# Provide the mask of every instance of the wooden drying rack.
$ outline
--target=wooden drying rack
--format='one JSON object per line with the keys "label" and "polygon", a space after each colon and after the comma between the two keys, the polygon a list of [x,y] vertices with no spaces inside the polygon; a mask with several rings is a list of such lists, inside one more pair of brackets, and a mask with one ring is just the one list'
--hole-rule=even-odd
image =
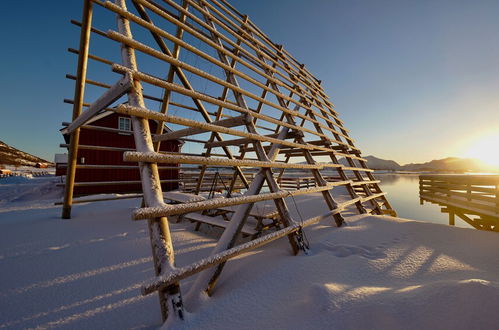
{"label": "wooden drying rack", "polygon": [[[184,313],[179,281],[203,270],[194,283],[192,290],[211,292],[227,260],[286,235],[295,254],[301,249],[305,249],[301,235],[302,228],[326,219],[333,220],[339,227],[343,221],[342,212],[351,205],[360,213],[396,215],[373,175],[322,87],[321,82],[280,45],[274,43],[246,16],[241,14],[225,0],[183,0],[180,4],[172,0],[119,0],[111,1],[84,0],[82,21],[71,21],[81,29],[79,50],[69,48],[70,52],[78,55],[77,75],[67,74],[68,78],[76,81],[74,99],[64,101],[73,105],[72,122],[62,131],[71,135],[65,194],[62,218],[70,218],[76,165],[76,157],[79,146],[79,132],[92,117],[104,111],[111,111],[131,116],[136,150],[123,150],[125,161],[138,162],[143,190],[144,207],[134,211],[133,219],[147,219],[157,280],[143,287],[143,294],[159,291],[162,317],[182,318]],[[175,268],[174,254],[167,216],[239,204],[210,257],[183,268]],[[163,200],[157,163],[176,164],[197,164],[195,194],[200,192],[211,169],[221,167],[233,169],[230,190],[244,187],[244,196],[173,205],[166,205]],[[272,199],[284,228],[235,247],[237,237],[254,203]],[[290,216],[285,197],[320,192],[330,212],[299,223]],[[314,185],[304,189],[282,190],[279,179],[285,171],[298,168],[306,171],[313,177]],[[160,142],[178,138],[193,146],[193,153],[158,153]],[[99,39],[97,51],[107,42],[106,55],[115,46],[116,52],[121,47],[121,63],[99,54],[89,54],[89,46],[92,33]],[[118,26],[116,31],[109,19],[98,20],[92,25],[95,3],[109,18],[109,12],[117,17]],[[90,85],[104,90],[101,96],[92,101],[84,101],[85,88]],[[340,204],[333,198],[332,189],[339,186],[346,187],[348,199]],[[159,123],[157,132],[150,132],[148,120],[155,120]],[[115,83],[104,83],[102,65],[109,67],[106,79]],[[92,76],[89,60],[100,69]],[[333,180],[322,172],[326,169],[335,173]],[[252,170],[252,178],[247,175],[243,168]],[[174,128],[165,131],[165,122]],[[339,158],[344,158],[348,165],[342,165]],[[268,192],[260,193],[264,185]],[[203,138],[192,138],[200,133]]]}

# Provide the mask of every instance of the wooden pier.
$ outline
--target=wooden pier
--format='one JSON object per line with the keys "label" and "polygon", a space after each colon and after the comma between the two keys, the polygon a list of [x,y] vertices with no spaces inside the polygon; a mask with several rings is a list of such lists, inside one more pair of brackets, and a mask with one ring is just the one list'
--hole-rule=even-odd
{"label": "wooden pier", "polygon": [[477,229],[493,231],[499,232],[499,175],[419,175],[419,193],[421,205],[425,201],[442,206],[442,213],[449,213],[449,225],[455,225],[455,217],[458,217]]}

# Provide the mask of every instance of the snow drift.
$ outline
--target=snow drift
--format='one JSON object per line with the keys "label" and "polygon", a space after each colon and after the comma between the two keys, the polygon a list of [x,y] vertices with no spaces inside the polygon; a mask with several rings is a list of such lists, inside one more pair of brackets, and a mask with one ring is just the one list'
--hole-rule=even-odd
{"label": "snow drift", "polygon": [[[228,262],[212,296],[199,306],[191,306],[186,298],[187,320],[169,326],[176,329],[302,329],[306,328],[321,329],[468,329],[472,328],[495,329],[498,323],[499,285],[496,277],[499,272],[499,235],[493,233],[380,216],[351,216],[344,227],[336,228],[331,221],[324,221],[305,230],[311,245],[310,255],[292,256],[286,239],[273,242]],[[31,186],[5,185],[0,192],[2,200],[0,215],[0,263],[2,268],[0,286],[0,329],[23,328],[131,328],[140,329],[161,327],[159,307],[156,295],[142,297],[139,291],[142,284],[154,278],[148,233],[145,222],[130,221],[131,210],[140,205],[140,198],[74,205],[72,220],[60,220],[60,208],[52,205],[59,193],[50,180],[40,180]],[[193,231],[194,224],[185,222],[171,225],[178,266],[184,266],[209,255],[219,233],[215,230]],[[297,206],[292,200],[287,201],[295,218],[308,217],[325,211],[320,195],[316,200],[312,196],[296,197]],[[192,286],[195,276],[181,282],[182,289],[185,294]]]}

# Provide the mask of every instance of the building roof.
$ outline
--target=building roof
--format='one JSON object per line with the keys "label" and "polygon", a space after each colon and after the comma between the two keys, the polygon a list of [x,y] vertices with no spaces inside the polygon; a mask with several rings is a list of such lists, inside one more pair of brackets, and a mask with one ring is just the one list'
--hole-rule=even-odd
{"label": "building roof", "polygon": [[55,154],[54,157],[54,161],[56,164],[59,163],[67,163],[68,158],[68,154],[64,153],[65,154]]}
{"label": "building roof", "polygon": [[[86,122],[85,125],[88,125],[92,123],[108,116],[114,113],[115,112],[109,111],[104,111],[96,115]],[[164,122],[164,126],[168,132],[173,132],[173,130],[165,123]],[[150,119],[156,122],[159,122],[156,120]],[[126,115],[119,115],[122,116],[128,116]],[[180,141],[178,141],[182,143],[184,142]]]}

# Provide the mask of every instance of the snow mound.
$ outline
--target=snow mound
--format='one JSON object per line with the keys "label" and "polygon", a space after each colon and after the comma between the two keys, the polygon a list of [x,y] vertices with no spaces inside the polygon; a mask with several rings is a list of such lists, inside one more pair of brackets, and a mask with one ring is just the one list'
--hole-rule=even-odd
{"label": "snow mound", "polygon": [[311,305],[317,306],[327,320],[334,323],[337,329],[480,329],[492,329],[498,324],[495,309],[499,304],[499,283],[478,279],[467,279],[458,281],[441,281],[420,285],[410,285],[403,287],[375,287],[365,286],[353,287],[337,283],[315,284],[311,285],[308,300]]}
{"label": "snow mound", "polygon": [[345,244],[335,244],[332,242],[326,241],[322,243],[322,244],[326,250],[328,250],[335,256],[341,258],[352,256],[360,256],[369,259],[375,259],[382,258],[386,256],[383,252],[379,251],[379,249],[364,245],[358,246],[351,245]]}
{"label": "snow mound", "polygon": [[0,179],[0,185],[15,184],[20,184],[29,183],[30,180],[33,179],[33,176],[31,175],[27,176],[11,176],[3,178]]}
{"label": "snow mound", "polygon": [[2,180],[8,180],[8,182],[1,182],[5,184],[0,185],[0,202],[5,203],[32,202],[38,201],[57,200],[61,199],[63,195],[63,187],[56,185],[60,182],[60,178],[49,177],[31,178],[24,177],[18,176],[20,177],[13,177],[2,179]]}

